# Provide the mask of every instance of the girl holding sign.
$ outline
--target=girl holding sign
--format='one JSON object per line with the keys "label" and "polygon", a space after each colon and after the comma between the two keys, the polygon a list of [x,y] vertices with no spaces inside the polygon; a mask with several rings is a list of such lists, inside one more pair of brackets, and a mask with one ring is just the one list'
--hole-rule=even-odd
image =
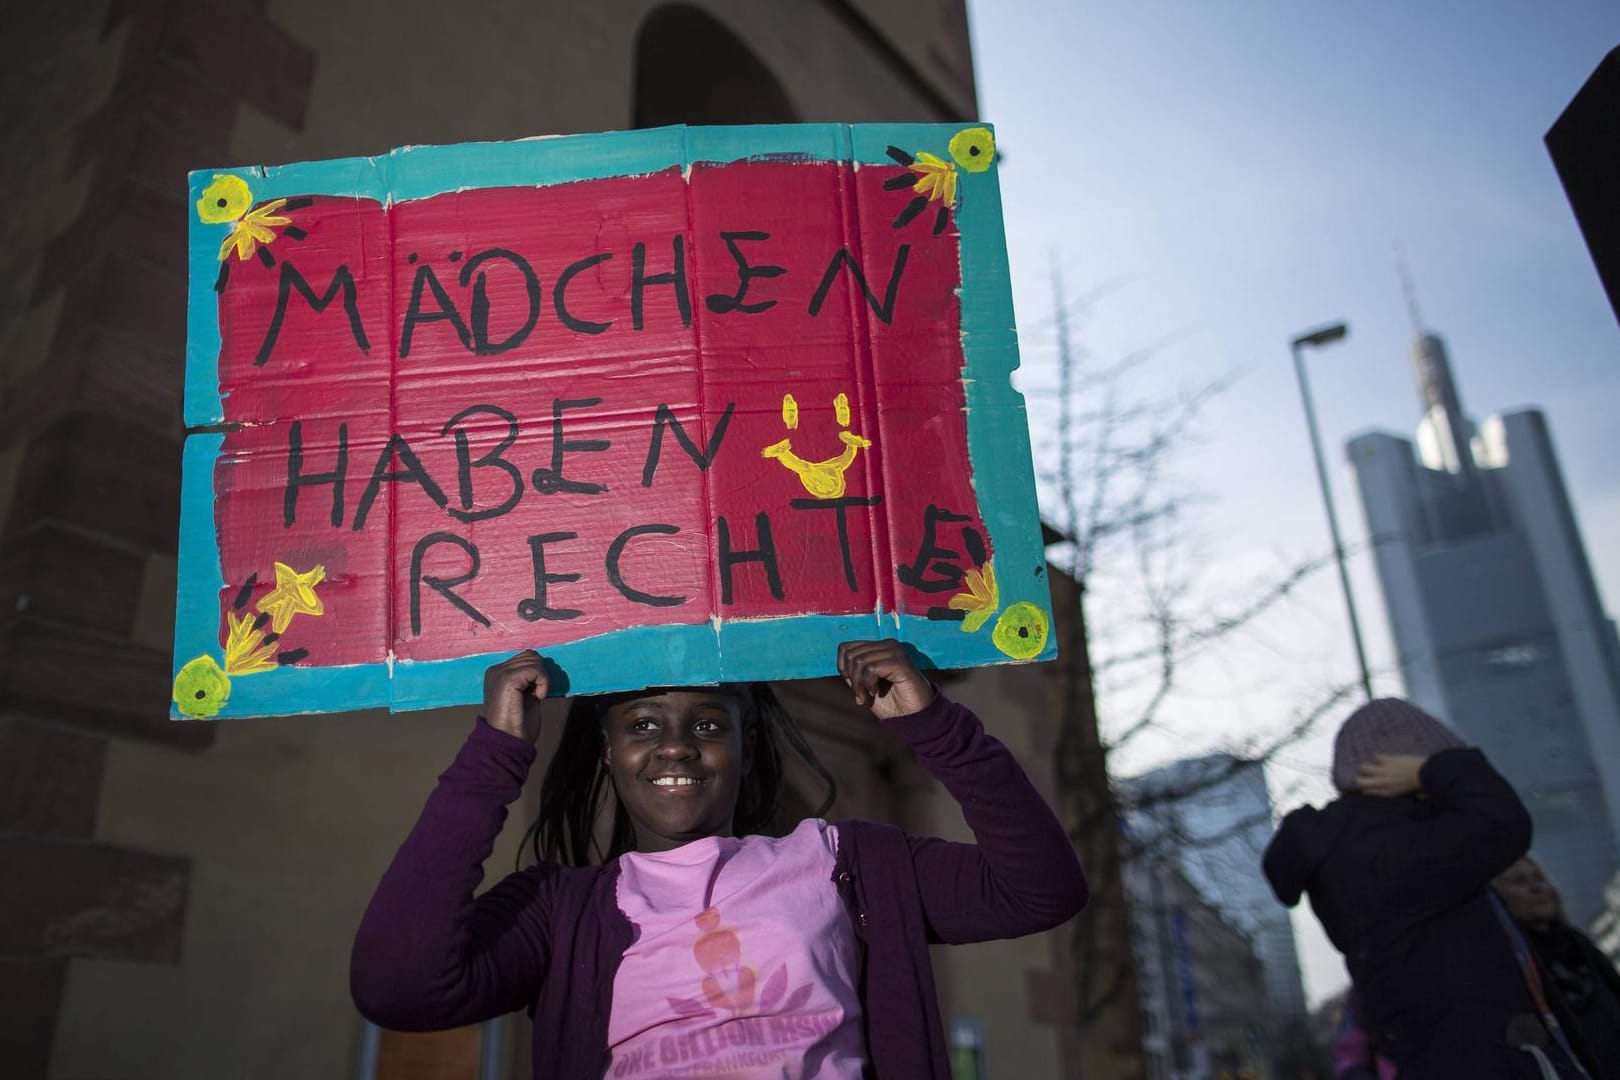
{"label": "girl holding sign", "polygon": [[[536,849],[545,857],[474,898],[483,865],[532,764],[547,678],[541,657],[528,651],[488,669],[482,717],[382,880],[358,931],[351,967],[352,994],[364,1016],[398,1030],[443,1030],[526,1008],[533,1018],[536,1077],[950,1077],[927,946],[1020,936],[1056,927],[1085,906],[1088,888],[1068,836],[1005,747],[985,733],[977,716],[942,696],[913,666],[897,641],[840,645],[837,668],[861,704],[913,746],[919,760],[960,803],[977,844],[917,837],[877,823],[806,820],[783,837],[768,834],[781,787],[779,739],[803,744],[762,685],[651,690],[576,700],[543,785]],[[603,785],[612,786],[610,841],[598,864],[587,860]]]}

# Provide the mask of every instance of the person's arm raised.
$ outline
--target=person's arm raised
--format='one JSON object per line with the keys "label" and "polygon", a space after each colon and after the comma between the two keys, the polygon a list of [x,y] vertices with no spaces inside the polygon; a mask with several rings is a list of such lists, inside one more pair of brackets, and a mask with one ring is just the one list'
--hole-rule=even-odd
{"label": "person's arm raised", "polygon": [[1397,908],[1419,914],[1443,910],[1489,887],[1491,880],[1514,863],[1529,847],[1533,829],[1529,815],[1512,786],[1475,749],[1450,749],[1426,757],[1380,756],[1358,773],[1358,788],[1367,794],[1396,798],[1419,793],[1433,806],[1433,813],[1391,831],[1379,857],[1380,876]]}
{"label": "person's arm raised", "polygon": [[854,691],[856,704],[865,705],[913,746],[923,767],[942,782],[960,806],[977,844],[956,843],[929,837],[908,837],[930,933],[942,943],[962,943],[1013,937],[1053,928],[1082,910],[1090,896],[1085,877],[1068,835],[1006,747],[987,733],[973,712],[941,695],[912,665],[902,645],[895,641],[847,642],[839,648],[839,671]]}
{"label": "person's arm raised", "polygon": [[531,650],[491,667],[485,677],[485,714],[429,798],[421,816],[381,880],[358,929],[351,959],[351,992],[362,1016],[394,1030],[437,1030],[476,1022],[519,1009],[535,996],[550,959],[544,879],[549,867],[537,867],[509,876],[475,901],[474,894],[511,802],[517,798],[535,757],[533,743],[539,732],[539,703],[548,689],[543,660]]}

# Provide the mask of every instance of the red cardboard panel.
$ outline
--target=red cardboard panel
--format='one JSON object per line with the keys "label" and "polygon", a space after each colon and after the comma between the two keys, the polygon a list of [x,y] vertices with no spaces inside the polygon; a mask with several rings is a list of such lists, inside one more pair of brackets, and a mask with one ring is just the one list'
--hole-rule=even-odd
{"label": "red cardboard panel", "polygon": [[477,672],[493,658],[529,647],[547,652],[573,692],[729,678],[788,677],[829,672],[838,639],[898,635],[939,665],[1047,658],[1049,610],[1021,402],[1005,381],[1016,361],[989,130],[980,127],[691,129],[400,151],[382,158],[194,175],[187,465],[175,695],[178,716],[212,716],[385,705],[402,709],[477,698]]}

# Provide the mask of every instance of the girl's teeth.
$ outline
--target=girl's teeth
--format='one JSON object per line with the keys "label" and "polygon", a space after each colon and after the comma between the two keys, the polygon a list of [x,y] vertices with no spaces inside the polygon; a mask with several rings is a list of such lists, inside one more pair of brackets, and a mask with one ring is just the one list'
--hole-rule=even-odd
{"label": "girl's teeth", "polygon": [[681,777],[674,778],[660,778],[654,781],[655,786],[688,786],[696,783],[696,779]]}

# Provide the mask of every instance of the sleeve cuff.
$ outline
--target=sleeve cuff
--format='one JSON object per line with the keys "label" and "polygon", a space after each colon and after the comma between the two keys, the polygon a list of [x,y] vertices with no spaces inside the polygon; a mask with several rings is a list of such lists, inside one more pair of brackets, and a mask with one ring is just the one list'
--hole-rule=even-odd
{"label": "sleeve cuff", "polygon": [[1460,775],[1485,764],[1481,752],[1473,748],[1454,748],[1436,752],[1428,757],[1419,771],[1420,789],[1427,794],[1434,795],[1442,792],[1454,784]]}
{"label": "sleeve cuff", "polygon": [[884,723],[914,747],[951,732],[957,725],[959,707],[947,697],[938,686],[934,685],[934,697],[928,706],[915,713],[889,719]]}
{"label": "sleeve cuff", "polygon": [[473,730],[468,737],[468,745],[483,748],[501,757],[519,759],[526,769],[538,755],[535,746],[518,737],[494,728],[481,714],[477,719]]}

